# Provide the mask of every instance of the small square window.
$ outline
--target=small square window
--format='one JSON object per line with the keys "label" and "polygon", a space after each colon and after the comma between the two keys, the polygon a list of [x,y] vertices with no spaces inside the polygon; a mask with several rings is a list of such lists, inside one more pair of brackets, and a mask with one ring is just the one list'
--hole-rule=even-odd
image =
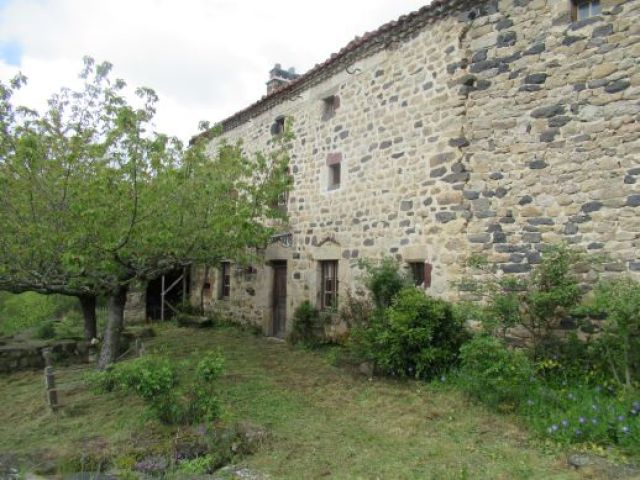
{"label": "small square window", "polygon": [[276,118],[272,126],[271,131],[272,135],[276,136],[281,135],[285,132],[285,116],[281,116]]}
{"label": "small square window", "polygon": [[340,105],[340,98],[336,95],[332,95],[323,99],[323,112],[322,119],[327,120],[333,117]]}
{"label": "small square window", "polygon": [[337,163],[329,166],[329,181],[328,186],[329,190],[339,189],[341,181],[341,164]]}
{"label": "small square window", "polygon": [[572,20],[577,21],[584,20],[591,17],[596,16],[601,14],[601,0],[572,0]]}
{"label": "small square window", "polygon": [[411,273],[411,277],[416,287],[427,288],[431,287],[431,280],[432,264],[425,262],[410,262],[409,266]]}

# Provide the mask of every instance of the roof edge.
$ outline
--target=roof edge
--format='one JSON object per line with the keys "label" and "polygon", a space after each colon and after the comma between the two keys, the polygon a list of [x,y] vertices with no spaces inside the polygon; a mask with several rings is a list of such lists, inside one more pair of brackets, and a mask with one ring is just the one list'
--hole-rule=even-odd
{"label": "roof edge", "polygon": [[485,4],[487,0],[434,0],[431,4],[426,5],[415,11],[401,16],[397,19],[386,23],[375,30],[356,37],[338,52],[333,54],[322,63],[318,64],[295,80],[263,97],[254,103],[217,123],[217,127],[209,129],[191,138],[190,144],[203,140],[208,140],[214,138],[218,132],[226,133],[254,118],[284,101],[294,99],[303,91],[319,83],[323,80],[334,74],[336,70],[348,67],[358,60],[366,58],[399,42],[403,42],[415,37],[422,29],[426,25],[447,15],[459,8],[469,5]]}

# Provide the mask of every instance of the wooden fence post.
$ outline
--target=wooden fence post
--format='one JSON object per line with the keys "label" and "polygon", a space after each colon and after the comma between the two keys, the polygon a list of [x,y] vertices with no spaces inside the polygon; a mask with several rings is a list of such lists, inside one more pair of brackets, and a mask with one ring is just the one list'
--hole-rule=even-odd
{"label": "wooden fence post", "polygon": [[57,390],[55,384],[55,376],[52,363],[51,349],[43,349],[42,354],[45,362],[44,375],[47,403],[53,412],[55,412],[59,409]]}

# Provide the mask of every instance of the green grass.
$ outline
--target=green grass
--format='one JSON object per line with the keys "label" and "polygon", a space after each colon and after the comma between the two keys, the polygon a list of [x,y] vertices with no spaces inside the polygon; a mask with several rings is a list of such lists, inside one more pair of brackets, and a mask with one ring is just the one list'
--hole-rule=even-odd
{"label": "green grass", "polygon": [[[308,352],[231,328],[202,331],[163,327],[148,348],[170,354],[177,361],[198,356],[209,349],[221,349],[226,358],[226,372],[220,381],[220,394],[225,406],[224,418],[229,421],[245,421],[266,427],[271,433],[271,440],[263,449],[242,461],[244,465],[279,479],[323,478],[510,479],[549,478],[564,479],[581,478],[566,466],[566,452],[550,452],[529,440],[529,435],[511,417],[492,413],[468,401],[455,390],[418,383],[375,379],[371,381],[346,369],[331,366],[326,352]],[[41,372],[0,377],[0,455],[13,455],[32,465],[62,458],[78,463],[78,452],[88,449],[116,459],[116,463],[124,464],[152,451],[167,452],[176,431],[149,418],[141,401],[132,396],[110,394],[96,396],[79,383],[72,393],[61,396],[68,406],[57,416],[50,414],[44,405]],[[83,372],[60,369],[60,378],[77,383]]]}

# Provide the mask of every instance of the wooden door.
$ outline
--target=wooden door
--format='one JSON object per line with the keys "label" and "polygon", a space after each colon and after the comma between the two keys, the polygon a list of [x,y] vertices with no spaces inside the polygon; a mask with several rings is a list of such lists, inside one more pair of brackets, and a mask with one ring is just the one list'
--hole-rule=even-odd
{"label": "wooden door", "polygon": [[286,330],[286,313],[287,291],[287,269],[286,262],[273,263],[273,270],[274,274],[273,283],[273,335],[277,337],[283,338]]}

